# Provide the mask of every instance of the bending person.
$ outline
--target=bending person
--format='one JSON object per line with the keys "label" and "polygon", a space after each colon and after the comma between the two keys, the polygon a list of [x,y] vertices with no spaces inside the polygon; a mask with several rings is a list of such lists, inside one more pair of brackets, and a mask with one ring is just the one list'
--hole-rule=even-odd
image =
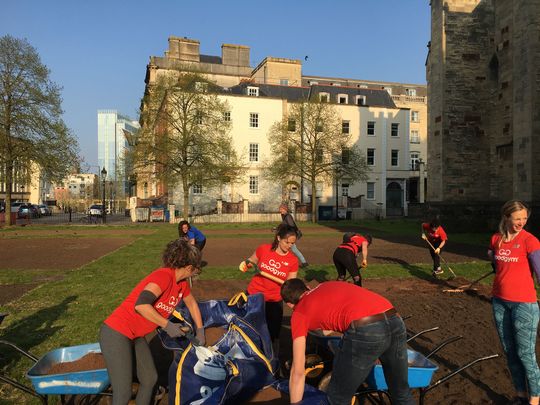
{"label": "bending person", "polygon": [[189,241],[193,245],[195,245],[201,252],[205,246],[206,242],[206,238],[204,234],[194,226],[189,224],[188,221],[183,220],[179,222],[178,228],[179,234],[179,238],[183,238]]}
{"label": "bending person", "polygon": [[368,247],[371,245],[372,239],[370,235],[363,236],[359,234],[345,234],[343,238],[343,243],[338,246],[334,252],[333,257],[334,264],[338,273],[337,281],[345,281],[347,270],[352,277],[355,285],[362,286],[362,279],[357,261],[357,256],[361,250],[362,256],[362,262],[361,267],[366,269],[367,265]]}
{"label": "bending person", "polygon": [[445,244],[448,239],[447,235],[440,223],[439,218],[434,218],[428,223],[422,223],[422,233],[421,237],[428,242],[428,249],[433,261],[433,269],[432,273],[434,276],[442,274],[443,272],[440,265],[440,253]]}
{"label": "bending person", "polygon": [[537,282],[540,275],[540,243],[536,237],[523,229],[529,217],[529,208],[520,201],[512,200],[505,203],[501,210],[501,219],[499,225],[499,232],[492,236],[488,254],[495,266],[496,274],[494,280],[492,294],[492,303],[494,319],[498,334],[505,353],[513,384],[518,397],[514,403],[531,404],[535,405],[539,404],[540,388],[540,371],[536,357],[537,330],[539,321],[539,310],[532,272],[536,274]]}
{"label": "bending person", "polygon": [[387,299],[366,289],[352,284],[335,281],[323,282],[310,291],[301,279],[295,279],[284,282],[281,291],[284,301],[292,310],[291,325],[293,357],[289,386],[291,404],[298,403],[302,400],[305,384],[305,364],[306,342],[308,331],[320,329],[337,331],[343,333],[342,339],[336,350],[333,362],[333,370],[327,393],[331,405],[349,405],[354,394],[369,374],[376,360],[380,359],[393,404],[412,404],[408,381],[408,373],[407,338],[405,325],[393,306]]}
{"label": "bending person", "polygon": [[113,405],[126,405],[131,397],[133,365],[136,365],[137,378],[140,383],[136,399],[137,404],[150,404],[158,375],[145,335],[161,326],[170,337],[180,337],[185,335],[178,324],[170,322],[167,318],[179,302],[183,300],[191,315],[196,326],[196,336],[203,345],[205,338],[201,315],[197,302],[191,293],[186,279],[200,272],[201,252],[182,238],[168,244],[163,254],[163,267],[156,270],[142,280],[104,322],[100,330],[100,344],[113,389]]}

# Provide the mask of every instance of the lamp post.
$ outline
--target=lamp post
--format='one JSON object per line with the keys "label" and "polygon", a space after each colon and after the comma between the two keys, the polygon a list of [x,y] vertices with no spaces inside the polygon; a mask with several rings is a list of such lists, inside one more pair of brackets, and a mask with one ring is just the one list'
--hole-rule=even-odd
{"label": "lamp post", "polygon": [[105,203],[106,181],[107,171],[104,166],[102,170],[101,169],[102,183],[102,223],[105,224],[106,222],[106,212]]}
{"label": "lamp post", "polygon": [[25,186],[23,185],[20,186],[21,196],[21,202],[24,202],[24,192]]}

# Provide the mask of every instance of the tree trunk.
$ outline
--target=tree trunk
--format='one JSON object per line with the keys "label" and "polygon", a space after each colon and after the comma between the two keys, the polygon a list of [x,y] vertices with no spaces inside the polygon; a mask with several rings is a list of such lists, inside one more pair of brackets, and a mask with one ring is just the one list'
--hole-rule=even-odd
{"label": "tree trunk", "polygon": [[5,222],[6,226],[16,225],[16,218],[14,223],[11,222],[11,208],[13,180],[13,167],[8,165],[6,168],[6,185],[5,183],[6,188],[5,209]]}
{"label": "tree trunk", "polygon": [[315,223],[317,222],[317,200],[316,196],[317,192],[316,185],[316,179],[312,177],[311,181],[312,195],[311,200],[312,198],[312,205],[311,209],[312,215],[312,222]]}

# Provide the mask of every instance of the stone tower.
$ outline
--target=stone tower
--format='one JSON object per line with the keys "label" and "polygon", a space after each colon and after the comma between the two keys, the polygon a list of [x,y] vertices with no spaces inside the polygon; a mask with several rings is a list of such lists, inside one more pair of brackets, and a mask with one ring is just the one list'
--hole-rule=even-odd
{"label": "stone tower", "polygon": [[427,198],[430,202],[455,205],[476,203],[500,206],[500,202],[513,198],[520,199],[536,205],[540,200],[540,0],[515,1],[509,0],[431,0],[431,39],[427,67],[429,120],[428,125],[428,153],[430,178]]}

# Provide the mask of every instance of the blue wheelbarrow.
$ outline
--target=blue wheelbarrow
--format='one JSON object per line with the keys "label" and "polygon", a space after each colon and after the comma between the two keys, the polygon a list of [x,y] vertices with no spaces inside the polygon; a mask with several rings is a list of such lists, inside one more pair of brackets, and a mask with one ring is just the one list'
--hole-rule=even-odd
{"label": "blue wheelbarrow", "polygon": [[[429,354],[425,355],[408,348],[408,380],[410,388],[419,390],[419,404],[423,405],[427,393],[461,372],[477,363],[498,357],[498,354],[481,357],[471,361],[444,376],[432,383],[433,374],[438,370],[438,366],[431,361],[430,357],[447,345],[463,338],[460,336],[455,336],[447,339],[436,346]],[[324,370],[328,372],[319,380],[318,388],[325,392],[331,379],[331,366],[333,359],[333,355],[338,347],[342,334],[334,334],[326,335],[318,331],[309,333],[310,337],[314,339],[317,348],[322,348],[324,353],[330,354],[330,358],[317,357],[321,360],[319,364],[314,360],[319,354],[305,356],[311,360],[306,378],[310,378],[309,371],[314,375],[319,374]],[[376,362],[363,385],[359,388],[354,396],[359,402],[362,397],[369,397],[370,403],[381,404],[391,403],[388,391],[388,387],[384,375],[382,365]],[[439,329],[435,327],[416,333],[408,338],[407,343],[426,333]]]}
{"label": "blue wheelbarrow", "polygon": [[[103,395],[112,396],[111,392],[104,392],[110,384],[108,373],[106,368],[58,374],[47,374],[52,366],[59,363],[73,362],[91,353],[101,353],[99,343],[93,343],[56,349],[39,358],[8,341],[0,340],[0,345],[9,346],[34,362],[33,366],[27,371],[26,376],[31,382],[32,386],[25,385],[7,376],[0,374],[0,380],[24,392],[40,399],[43,404],[48,404],[48,395],[60,395],[63,404],[67,395]],[[0,314],[0,324],[6,314]]]}

